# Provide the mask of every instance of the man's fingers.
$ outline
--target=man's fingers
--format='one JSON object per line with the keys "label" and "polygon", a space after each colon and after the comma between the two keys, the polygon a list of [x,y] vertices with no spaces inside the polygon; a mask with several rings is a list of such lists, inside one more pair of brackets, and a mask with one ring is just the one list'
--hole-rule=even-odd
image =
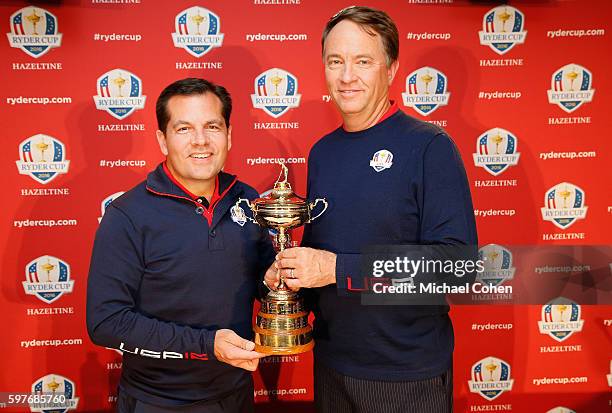
{"label": "man's fingers", "polygon": [[250,351],[254,350],[256,344],[252,342],[241,337],[237,334],[231,330],[231,334],[227,334],[226,341],[234,346],[245,350]]}
{"label": "man's fingers", "polygon": [[285,283],[287,287],[293,291],[296,291],[300,289],[301,287],[301,283],[299,279],[285,279]]}
{"label": "man's fingers", "polygon": [[255,343],[252,342],[248,340],[245,340],[244,344],[245,344],[243,348],[244,349],[248,351],[253,351],[255,348]]}
{"label": "man's fingers", "polygon": [[297,259],[295,258],[280,258],[282,259],[277,259],[275,262],[275,267],[279,269],[288,268],[295,268],[295,267],[297,263]]}
{"label": "man's fingers", "polygon": [[259,359],[254,360],[240,361],[234,364],[235,367],[237,367],[250,371],[255,371],[257,368],[259,361]]}
{"label": "man's fingers", "polygon": [[228,350],[226,357],[229,360],[237,360],[235,361],[241,360],[245,361],[250,360],[257,360],[261,358],[266,356],[266,354],[260,353],[255,351],[245,350],[241,348],[237,347],[233,347],[232,349]]}
{"label": "man's fingers", "polygon": [[293,247],[284,250],[278,253],[276,257],[277,261],[280,258],[295,258],[306,248],[302,247]]}

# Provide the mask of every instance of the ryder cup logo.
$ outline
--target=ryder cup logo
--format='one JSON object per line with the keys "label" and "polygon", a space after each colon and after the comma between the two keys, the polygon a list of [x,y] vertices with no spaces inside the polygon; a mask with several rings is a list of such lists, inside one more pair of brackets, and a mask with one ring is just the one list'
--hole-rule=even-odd
{"label": "ryder cup logo", "polygon": [[236,205],[235,205],[230,209],[230,213],[232,221],[243,227],[247,220],[245,212],[240,206]]}
{"label": "ryder cup logo", "polygon": [[70,280],[70,267],[67,263],[60,259],[49,255],[45,255],[37,258],[26,265],[25,270],[26,281],[22,283],[26,294],[35,296],[45,303],[49,304],[57,300],[65,293],[71,293],[73,289],[74,281]]}
{"label": "ryder cup logo", "polygon": [[62,35],[58,33],[57,22],[57,18],[51,13],[41,8],[35,7],[25,7],[13,14],[10,18],[11,33],[7,33],[11,48],[19,48],[32,57],[37,58],[44,55],[52,48],[60,46]]}
{"label": "ryder cup logo", "polygon": [[28,175],[36,181],[42,184],[46,184],[50,182],[60,174],[64,174],[68,172],[70,161],[66,160],[65,149],[64,144],[57,139],[48,135],[38,134],[25,139],[19,146],[19,152],[20,160],[15,161],[20,175]]}
{"label": "ryder cup logo", "polygon": [[131,114],[137,109],[143,109],[145,104],[146,96],[142,96],[142,83],[141,79],[129,71],[122,69],[114,69],[104,74],[97,79],[97,95],[93,97],[97,109],[105,111],[117,119],[122,120]]}
{"label": "ryder cup logo", "polygon": [[251,95],[253,107],[262,110],[271,116],[277,118],[283,115],[291,108],[295,108],[299,106],[301,95],[297,94],[298,88],[298,80],[294,75],[282,69],[276,68],[272,68],[262,73],[255,78],[254,85],[254,94]]}
{"label": "ryder cup logo", "polygon": [[545,413],[576,413],[575,411],[565,407],[557,407],[552,409],[551,409]]}
{"label": "ryder cup logo", "polygon": [[471,379],[468,383],[471,392],[480,394],[484,398],[489,401],[493,400],[501,395],[504,391],[512,391],[513,381],[511,378],[511,369],[508,363],[498,358],[489,356],[475,363],[471,369]]}
{"label": "ryder cup logo", "polygon": [[100,223],[104,215],[107,208],[115,199],[119,197],[125,193],[125,191],[120,191],[108,196],[108,197],[104,198],[101,203],[101,210],[100,208],[101,214],[99,218],[98,216],[98,222]]}
{"label": "ryder cup logo", "polygon": [[391,167],[393,163],[393,155],[390,151],[382,149],[376,152],[373,156],[369,164],[376,172],[380,172]]}
{"label": "ryder cup logo", "polygon": [[592,83],[592,75],[590,71],[580,65],[574,64],[569,64],[559,69],[553,74],[551,82],[551,90],[548,90],[548,95],[549,103],[556,104],[562,109],[568,113],[570,113],[579,108],[583,103],[592,101],[595,90],[591,89]]}
{"label": "ryder cup logo", "polygon": [[580,320],[581,312],[581,306],[570,300],[562,297],[559,297],[542,306],[541,315],[541,319],[538,323],[540,334],[547,334],[560,343],[570,337],[573,333],[582,331],[584,320]]}
{"label": "ryder cup logo", "polygon": [[541,208],[542,216],[545,221],[550,221],[556,226],[561,229],[566,229],[576,222],[577,220],[586,218],[587,208],[585,205],[585,194],[583,190],[570,183],[564,182],[556,185],[547,191],[544,198],[545,206]]}
{"label": "ryder cup logo", "polygon": [[34,382],[31,389],[33,394],[43,394],[51,397],[44,397],[44,403],[29,403],[31,412],[56,413],[64,413],[70,410],[76,410],[79,399],[76,395],[75,386],[74,382],[63,376],[56,374],[48,374]]}
{"label": "ryder cup logo", "polygon": [[210,11],[202,7],[195,6],[182,11],[175,18],[175,28],[176,32],[172,34],[173,42],[175,47],[185,49],[188,53],[197,58],[201,57],[213,49],[222,45],[224,35],[220,32],[220,20],[218,16]]}
{"label": "ryder cup logo", "polygon": [[480,42],[481,45],[488,45],[492,50],[501,55],[505,54],[517,44],[523,44],[527,33],[524,29],[524,16],[520,11],[513,7],[507,6],[499,6],[486,13],[483,20],[483,30],[479,32]]}
{"label": "ryder cup logo", "polygon": [[487,131],[477,138],[476,148],[476,152],[473,156],[475,165],[483,168],[492,175],[496,176],[502,173],[510,166],[517,165],[520,155],[517,151],[517,138],[509,131],[499,128],[495,128]]}
{"label": "ryder cup logo", "polygon": [[514,278],[515,269],[512,265],[513,257],[511,251],[502,246],[494,244],[489,244],[478,249],[479,259],[484,262],[484,271],[478,273],[476,281],[486,285],[498,286],[502,284],[506,281]]}
{"label": "ryder cup logo", "polygon": [[448,104],[450,93],[447,93],[447,77],[441,72],[436,69],[429,67],[422,67],[408,75],[406,79],[406,92],[402,94],[404,105],[412,108],[418,113],[424,116],[431,115],[437,108]]}

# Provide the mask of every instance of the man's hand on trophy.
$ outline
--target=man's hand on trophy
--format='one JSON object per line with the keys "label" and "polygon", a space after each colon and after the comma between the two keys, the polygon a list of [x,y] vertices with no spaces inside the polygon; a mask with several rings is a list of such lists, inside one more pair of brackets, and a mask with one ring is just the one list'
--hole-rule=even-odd
{"label": "man's hand on trophy", "polygon": [[268,289],[275,291],[277,288],[280,282],[280,276],[279,272],[274,263],[273,263],[266,272],[264,278],[264,283]]}
{"label": "man's hand on trophy", "polygon": [[267,355],[254,351],[255,345],[254,343],[239,336],[234,331],[227,329],[220,329],[215,333],[214,348],[214,354],[218,360],[237,367],[250,371],[255,371],[259,363],[259,359]]}
{"label": "man's hand on trophy", "polygon": [[309,288],[320,287],[336,283],[336,254],[327,251],[302,247],[296,247],[284,250],[277,255],[275,263],[276,268],[280,269],[286,284],[291,290],[296,291],[302,288]]}

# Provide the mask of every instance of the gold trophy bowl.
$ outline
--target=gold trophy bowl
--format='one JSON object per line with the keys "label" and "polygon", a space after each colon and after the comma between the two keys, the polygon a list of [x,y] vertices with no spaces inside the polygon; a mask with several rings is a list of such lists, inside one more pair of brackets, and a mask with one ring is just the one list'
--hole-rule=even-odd
{"label": "gold trophy bowl", "polygon": [[[256,351],[266,354],[283,355],[303,353],[312,349],[314,345],[312,337],[312,328],[308,323],[308,313],[299,294],[288,289],[284,282],[282,274],[276,291],[270,291],[262,301],[254,326]],[[245,202],[253,214],[253,218],[246,216],[248,220],[263,227],[276,230],[275,243],[280,251],[284,250],[290,239],[288,230],[311,222],[325,212],[328,205],[325,199],[317,199],[313,202],[308,202],[304,199],[294,194],[287,179],[288,171],[285,165],[281,164],[282,170],[271,192],[268,196],[250,202],[246,199],[239,199],[235,205],[239,208],[241,203]],[[311,214],[319,203],[323,203],[323,209],[314,218]]]}

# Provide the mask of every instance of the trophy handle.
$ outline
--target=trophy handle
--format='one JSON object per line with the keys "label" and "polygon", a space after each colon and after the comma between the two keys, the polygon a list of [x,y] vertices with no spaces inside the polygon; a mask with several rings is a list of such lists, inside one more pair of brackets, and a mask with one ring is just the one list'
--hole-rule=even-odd
{"label": "trophy handle", "polygon": [[324,204],[322,211],[315,216],[310,218],[306,223],[310,223],[312,222],[319,217],[325,212],[328,207],[328,205],[327,201],[323,198],[318,198],[320,199],[317,199],[313,202],[309,203],[309,210],[312,211],[320,201]]}
{"label": "trophy handle", "polygon": [[[245,202],[247,205],[249,209],[253,214],[253,207],[249,200],[244,198],[240,198],[236,203],[235,206],[240,207],[241,202]],[[257,224],[257,221],[246,214],[245,213],[245,218],[249,221],[253,223]]]}

